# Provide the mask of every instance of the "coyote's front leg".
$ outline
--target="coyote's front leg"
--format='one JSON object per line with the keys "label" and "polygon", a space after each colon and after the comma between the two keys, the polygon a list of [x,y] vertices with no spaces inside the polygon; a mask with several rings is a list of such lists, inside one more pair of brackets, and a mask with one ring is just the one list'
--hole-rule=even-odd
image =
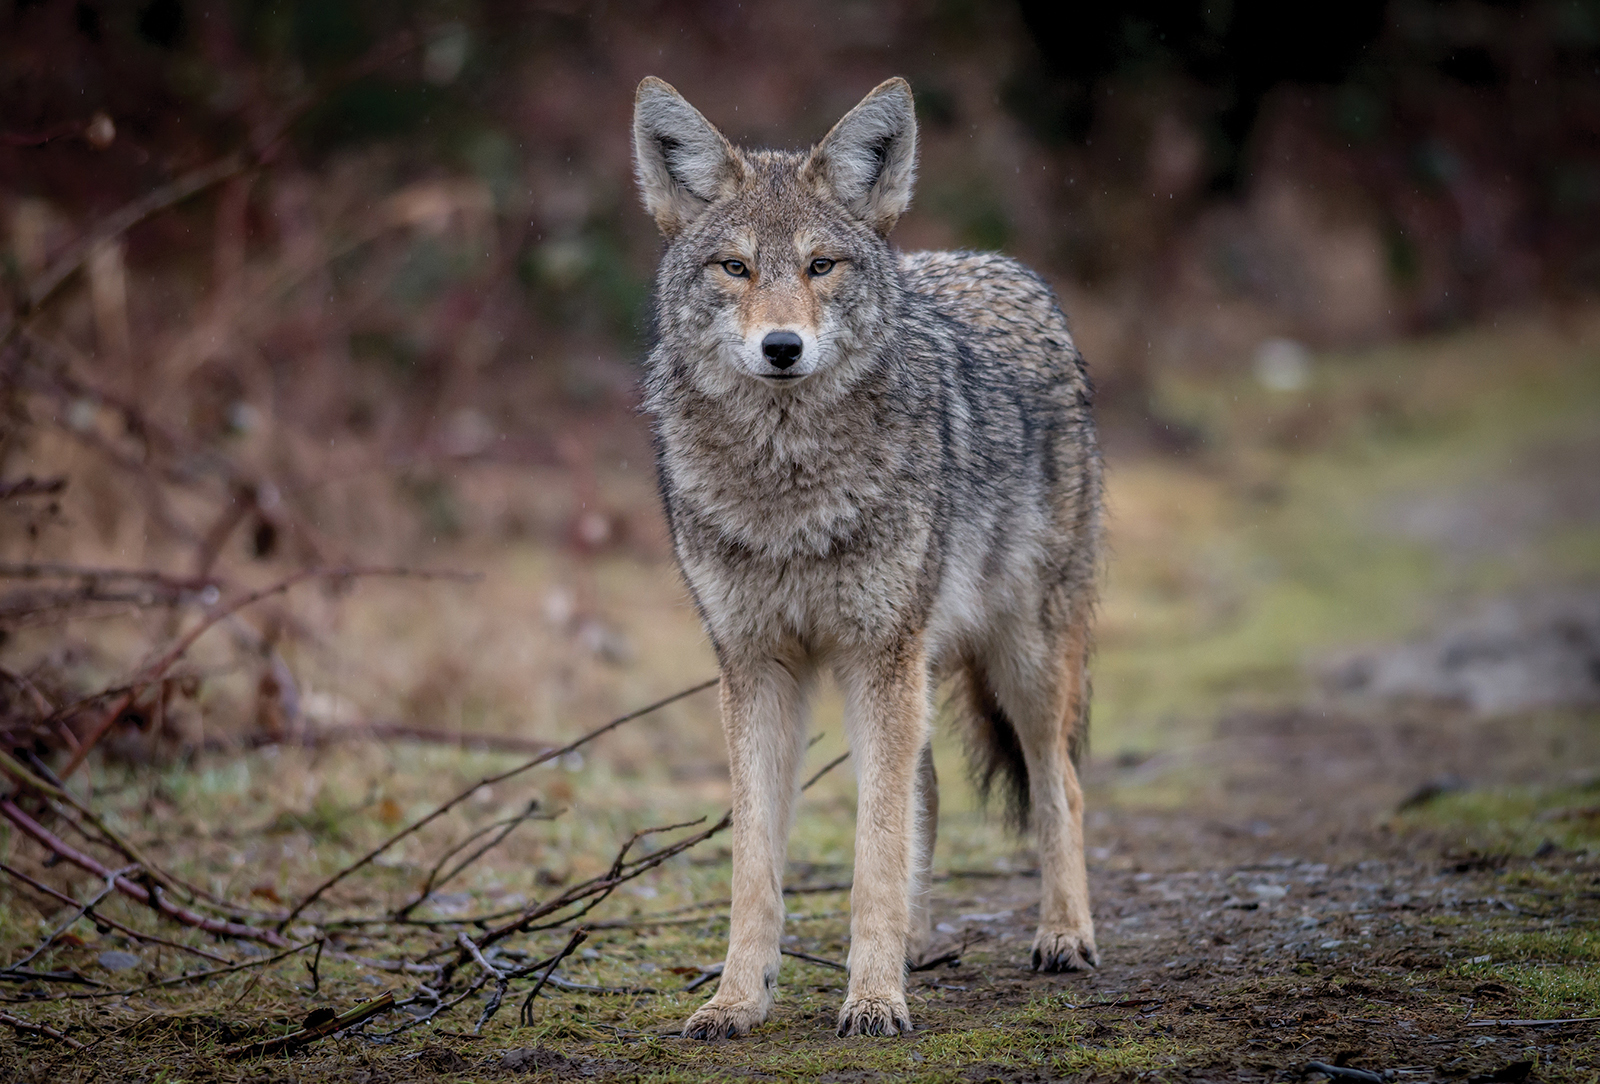
{"label": "coyote's front leg", "polygon": [[732,896],[729,946],[717,993],[688,1020],[683,1033],[691,1039],[715,1039],[745,1034],[766,1019],[773,1003],[780,962],[780,939],[784,913],[781,889],[787,842],[804,745],[804,687],[793,671],[770,659],[752,666],[724,663],[720,695],[732,786]]}
{"label": "coyote's front leg", "polygon": [[858,779],[858,804],[847,998],[839,1014],[838,1034],[894,1035],[912,1031],[904,990],[911,907],[909,896],[919,842],[916,829],[917,773],[929,726],[927,662],[921,637],[911,637],[885,651],[847,659],[839,669],[847,700],[845,721]]}

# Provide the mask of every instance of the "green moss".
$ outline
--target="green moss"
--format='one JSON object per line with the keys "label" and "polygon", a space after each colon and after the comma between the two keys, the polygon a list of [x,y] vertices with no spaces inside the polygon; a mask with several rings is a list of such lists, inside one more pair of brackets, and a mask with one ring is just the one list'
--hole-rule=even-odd
{"label": "green moss", "polygon": [[1600,854],[1600,786],[1593,784],[1582,786],[1514,786],[1473,789],[1439,796],[1396,817],[1396,826],[1409,829],[1430,829],[1456,841],[1460,845],[1500,853],[1530,856],[1551,845],[1570,851]]}

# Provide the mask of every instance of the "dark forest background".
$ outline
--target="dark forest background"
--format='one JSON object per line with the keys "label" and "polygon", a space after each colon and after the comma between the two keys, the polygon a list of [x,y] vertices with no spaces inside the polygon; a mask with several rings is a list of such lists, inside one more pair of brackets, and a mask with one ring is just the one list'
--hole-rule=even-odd
{"label": "dark forest background", "polygon": [[[635,389],[659,241],[632,188],[628,135],[633,88],[645,74],[665,76],[738,142],[805,146],[884,77],[911,79],[922,126],[917,202],[896,233],[901,246],[1003,249],[1043,271],[1061,294],[1100,390],[1101,419],[1113,454],[1215,455],[1226,434],[1162,390],[1254,373],[1271,389],[1302,388],[1310,361],[1515,314],[1540,320],[1582,310],[1600,286],[1600,2],[1391,1],[1297,7],[1254,0],[1086,5],[908,0],[880,3],[255,2],[9,0],[0,13],[0,547],[23,582],[0,602],[0,651],[59,703],[113,683],[128,655],[101,631],[70,637],[61,621],[208,606],[216,592],[311,567],[460,558],[435,547],[463,543],[470,567],[525,543],[564,557],[544,609],[551,625],[615,664],[633,657],[602,618],[590,558],[606,552],[666,560]],[[280,646],[299,642],[307,668],[326,648],[286,614],[248,636],[243,692],[206,710],[270,732],[299,712]],[[459,714],[478,682],[459,667],[435,681],[424,672],[401,715]],[[1275,440],[1288,447],[1334,430],[1324,407],[1303,406]],[[1412,406],[1376,390],[1338,408],[1401,426]],[[35,715],[21,687],[4,686],[22,720]],[[153,569],[131,586],[92,571]],[[42,579],[48,560],[80,562]]]}

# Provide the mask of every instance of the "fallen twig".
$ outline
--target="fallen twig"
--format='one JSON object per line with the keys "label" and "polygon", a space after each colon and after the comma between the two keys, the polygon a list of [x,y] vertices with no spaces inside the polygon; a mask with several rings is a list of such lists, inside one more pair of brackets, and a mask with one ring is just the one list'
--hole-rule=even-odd
{"label": "fallen twig", "polygon": [[510,981],[510,975],[493,966],[465,933],[461,932],[457,937],[457,943],[470,954],[472,959],[495,983],[495,991],[487,1001],[473,1030],[475,1034],[480,1034],[485,1023],[499,1010]]}
{"label": "fallen twig", "polygon": [[1355,1081],[1359,1084],[1385,1084],[1386,1078],[1383,1074],[1351,1067],[1331,1065],[1317,1061],[1309,1061],[1302,1070],[1302,1075],[1313,1073],[1321,1073],[1337,1080]]}
{"label": "fallen twig", "polygon": [[[95,922],[114,929],[141,943],[157,944],[223,964],[230,964],[234,962],[228,958],[197,947],[187,945],[135,929],[90,908],[85,914]],[[0,871],[12,876],[40,892],[68,905],[76,905],[76,901],[71,897],[31,877],[6,863],[0,862]]]}
{"label": "fallen twig", "polygon": [[1524,1027],[1538,1027],[1600,1023],[1600,1017],[1589,1017],[1587,1018],[1536,1019],[1482,1019],[1467,1022],[1465,1026],[1474,1027],[1507,1026]]}
{"label": "fallen twig", "polygon": [[531,1026],[533,1022],[532,1013],[532,1005],[535,999],[549,981],[556,967],[580,945],[588,936],[588,928],[581,927],[574,931],[567,943],[559,953],[551,960],[538,981],[527,996],[520,1008],[519,1019],[524,1026]]}
{"label": "fallen twig", "polygon": [[149,906],[177,922],[223,936],[281,946],[290,944],[278,932],[201,915],[171,902],[163,896],[159,883],[152,881],[148,887],[131,882],[124,877],[116,876],[102,864],[72,847],[47,830],[19,807],[10,798],[0,799],[0,814],[58,857],[101,878],[113,878],[119,892]]}
{"label": "fallen twig", "polygon": [[233,1047],[223,1051],[222,1056],[230,1059],[270,1054],[309,1045],[395,1008],[394,993],[386,991],[376,998],[337,1015],[319,1016],[332,1010],[318,1010],[308,1017],[306,1026],[287,1035]]}
{"label": "fallen twig", "polygon": [[953,950],[920,962],[907,968],[909,972],[919,972],[933,970],[940,967],[955,967],[960,963],[962,956],[962,950]]}
{"label": "fallen twig", "polygon": [[[482,827],[441,855],[416,895],[407,903],[393,912],[393,918],[403,920],[418,906],[425,902],[437,888],[451,880],[489,851],[500,844],[517,826],[538,815],[538,802],[533,800],[522,813]],[[448,860],[472,843],[497,829],[498,833],[488,842],[453,867],[447,875],[439,872]]]}
{"label": "fallen twig", "polygon": [[57,928],[48,934],[37,946],[23,958],[3,969],[5,971],[16,971],[31,962],[52,945],[77,922],[88,914],[108,895],[116,890],[116,880],[139,867],[128,866],[109,875],[100,891],[88,901],[80,905],[75,913]]}
{"label": "fallen twig", "polygon": [[423,570],[393,567],[342,567],[306,569],[268,586],[248,592],[232,600],[213,607],[194,628],[179,638],[168,650],[140,672],[128,688],[101,717],[59,774],[62,780],[70,777],[114,722],[131,704],[138,690],[159,680],[205,632],[242,609],[313,579],[338,579],[378,576],[398,576],[427,579],[450,579],[471,581],[481,578],[474,574],[443,570]]}
{"label": "fallen twig", "polygon": [[719,977],[723,974],[724,965],[721,961],[714,964],[701,968],[699,976],[688,983],[684,988],[684,992],[691,992]]}
{"label": "fallen twig", "polygon": [[87,1049],[84,1044],[47,1025],[39,1024],[0,1011],[0,1022],[20,1032],[40,1035],[52,1039],[78,1052]]}
{"label": "fallen twig", "polygon": [[319,943],[326,939],[320,938],[292,946],[274,955],[211,969],[189,973],[151,982],[131,988],[80,993],[60,993],[41,998],[13,998],[0,1000],[52,1001],[96,999],[108,997],[127,997],[153,990],[189,984],[232,973],[270,965]]}
{"label": "fallen twig", "polygon": [[565,746],[549,750],[518,766],[484,778],[385,840],[353,863],[346,866],[326,879],[301,900],[278,925],[280,931],[336,884],[371,862],[397,843],[443,815],[483,787],[494,785],[568,753],[620,726],[716,684],[721,678],[713,678],[623,715],[591,731]]}
{"label": "fallen twig", "polygon": [[848,970],[845,965],[832,960],[789,948],[780,948],[780,954],[833,970],[842,971]]}

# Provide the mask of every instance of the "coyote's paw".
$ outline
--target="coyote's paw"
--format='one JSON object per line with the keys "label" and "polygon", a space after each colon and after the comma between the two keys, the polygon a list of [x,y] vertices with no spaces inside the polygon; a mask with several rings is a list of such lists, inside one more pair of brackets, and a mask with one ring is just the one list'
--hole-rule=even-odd
{"label": "coyote's paw", "polygon": [[1057,931],[1040,929],[1034,941],[1032,951],[1032,966],[1035,971],[1056,972],[1082,970],[1098,967],[1098,957],[1092,932],[1068,929]]}
{"label": "coyote's paw", "polygon": [[862,997],[848,999],[839,1013],[838,1032],[839,1037],[862,1035],[890,1037],[909,1033],[913,1030],[904,996],[896,995],[892,997]]}
{"label": "coyote's paw", "polygon": [[712,1001],[703,1006],[692,1015],[684,1027],[683,1035],[687,1038],[699,1040],[713,1040],[743,1036],[766,1019],[768,1007],[760,1001],[741,1002],[730,1004],[718,1004]]}

